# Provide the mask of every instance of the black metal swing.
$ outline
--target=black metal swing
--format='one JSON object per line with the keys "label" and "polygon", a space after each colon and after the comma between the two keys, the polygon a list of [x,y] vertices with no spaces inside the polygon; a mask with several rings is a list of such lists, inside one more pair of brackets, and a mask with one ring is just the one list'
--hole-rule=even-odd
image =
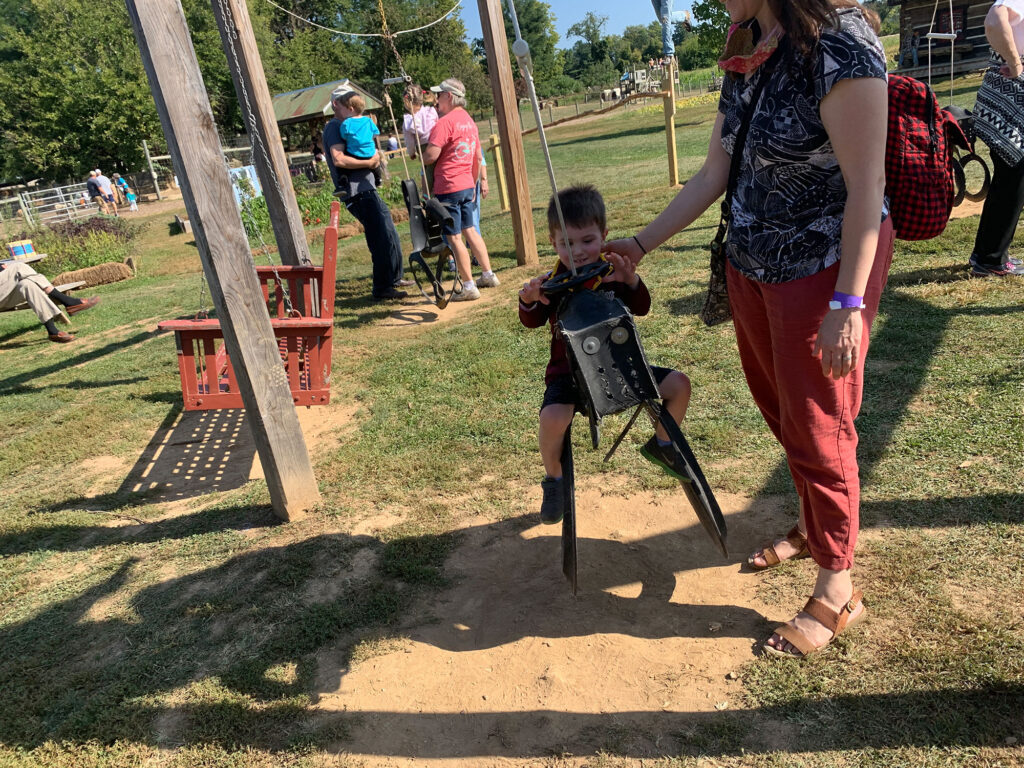
{"label": "black metal swing", "polygon": [[[610,292],[588,289],[586,284],[612,269],[608,262],[596,262],[580,268],[575,274],[565,272],[543,284],[543,289],[550,297],[565,294],[557,311],[558,327],[564,338],[574,377],[583,397],[593,448],[599,445],[601,420],[604,416],[622,412],[635,407],[634,413],[603,459],[609,460],[642,411],[665,428],[672,446],[685,466],[688,480],[680,482],[702,525],[724,556],[728,556],[726,545],[726,525],[719,506],[682,432],[671,415],[660,403],[660,393],[648,362],[632,315],[623,303]],[[570,425],[564,438],[561,461],[566,492],[562,528],[563,571],[575,596],[578,586],[574,477]]]}
{"label": "black metal swing", "polygon": [[[402,189],[409,215],[410,235],[413,249],[409,257],[410,270],[421,292],[440,309],[444,309],[451,299],[452,295],[462,290],[462,281],[456,270],[450,289],[446,291],[441,281],[444,269],[452,257],[452,252],[443,235],[444,226],[454,223],[451,214],[441,201],[431,197],[421,197],[416,182],[410,178],[402,181]],[[437,256],[433,270],[426,259]],[[428,285],[433,297],[425,290]]]}

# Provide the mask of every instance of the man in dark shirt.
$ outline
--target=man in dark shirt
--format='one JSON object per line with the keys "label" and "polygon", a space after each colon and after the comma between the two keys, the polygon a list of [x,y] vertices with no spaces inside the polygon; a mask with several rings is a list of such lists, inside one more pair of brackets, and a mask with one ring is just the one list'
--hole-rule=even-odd
{"label": "man in dark shirt", "polygon": [[362,225],[372,261],[372,297],[378,301],[405,298],[407,294],[396,287],[409,284],[402,279],[402,257],[400,240],[389,211],[377,192],[372,170],[379,162],[378,154],[368,160],[345,155],[345,143],[340,134],[341,122],[353,114],[346,101],[355,92],[340,89],[331,94],[331,102],[335,115],[324,128],[321,145],[327,150],[329,170],[336,187],[344,183],[348,194],[344,201],[346,208]]}
{"label": "man in dark shirt", "polygon": [[90,171],[89,177],[86,182],[88,195],[90,200],[98,205],[102,213],[109,213],[106,202],[98,181],[96,171]]}

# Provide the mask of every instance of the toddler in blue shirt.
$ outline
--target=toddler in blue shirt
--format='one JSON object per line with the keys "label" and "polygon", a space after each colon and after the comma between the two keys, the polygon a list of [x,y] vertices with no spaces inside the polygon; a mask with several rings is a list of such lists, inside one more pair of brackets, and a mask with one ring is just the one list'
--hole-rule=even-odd
{"label": "toddler in blue shirt", "polygon": [[[341,138],[345,143],[345,154],[360,159],[368,159],[374,156],[378,151],[374,138],[381,133],[371,117],[363,115],[365,108],[365,100],[357,93],[348,98],[347,107],[355,114],[341,122],[340,131]],[[350,193],[348,174],[344,169],[340,169],[339,182],[334,191],[334,195],[341,199],[347,198]],[[375,183],[379,186],[384,176],[383,163],[373,169]]]}

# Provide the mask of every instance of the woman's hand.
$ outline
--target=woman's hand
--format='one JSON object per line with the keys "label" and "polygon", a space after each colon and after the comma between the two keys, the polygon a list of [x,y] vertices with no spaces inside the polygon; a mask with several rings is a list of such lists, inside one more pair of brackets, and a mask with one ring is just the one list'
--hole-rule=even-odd
{"label": "woman's hand", "polygon": [[1024,68],[1024,66],[1019,59],[1011,59],[1001,66],[999,71],[1002,76],[1011,79],[1016,79],[1020,77]]}
{"label": "woman's hand", "polygon": [[601,251],[605,254],[617,254],[629,261],[634,268],[641,261],[645,254],[633,237],[606,242],[602,247]]}
{"label": "woman's hand", "polygon": [[620,282],[627,285],[632,288],[635,288],[639,280],[636,274],[636,268],[632,261],[616,252],[607,252],[606,259],[613,267],[613,271],[603,278],[603,282]]}
{"label": "woman's hand", "polygon": [[858,362],[862,345],[863,319],[860,310],[849,308],[827,311],[821,325],[814,346],[814,356],[820,358],[823,374],[837,380],[844,377],[854,370]]}
{"label": "woman's hand", "polygon": [[544,275],[536,277],[525,283],[519,293],[519,299],[525,305],[530,305],[539,302],[543,304],[550,304],[549,300],[543,292],[542,285],[551,275]]}

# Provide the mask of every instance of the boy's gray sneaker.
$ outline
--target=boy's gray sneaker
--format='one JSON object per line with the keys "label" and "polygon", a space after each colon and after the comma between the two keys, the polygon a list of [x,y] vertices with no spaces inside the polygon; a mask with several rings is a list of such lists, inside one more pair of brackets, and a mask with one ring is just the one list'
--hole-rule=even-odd
{"label": "boy's gray sneaker", "polygon": [[564,480],[560,478],[545,477],[541,484],[542,492],[542,499],[540,513],[541,522],[545,524],[556,524],[562,521],[564,511],[565,497]]}
{"label": "boy's gray sneaker", "polygon": [[661,446],[653,435],[641,449],[641,453],[644,458],[663,469],[669,474],[684,482],[691,482],[681,458],[671,444],[667,446]]}
{"label": "boy's gray sneaker", "polygon": [[500,285],[500,282],[496,274],[492,272],[489,274],[484,274],[476,280],[476,285],[479,287],[496,287]]}
{"label": "boy's gray sneaker", "polygon": [[455,293],[451,296],[450,301],[472,301],[480,298],[480,293],[478,289],[475,285],[468,287],[464,285],[461,290]]}

